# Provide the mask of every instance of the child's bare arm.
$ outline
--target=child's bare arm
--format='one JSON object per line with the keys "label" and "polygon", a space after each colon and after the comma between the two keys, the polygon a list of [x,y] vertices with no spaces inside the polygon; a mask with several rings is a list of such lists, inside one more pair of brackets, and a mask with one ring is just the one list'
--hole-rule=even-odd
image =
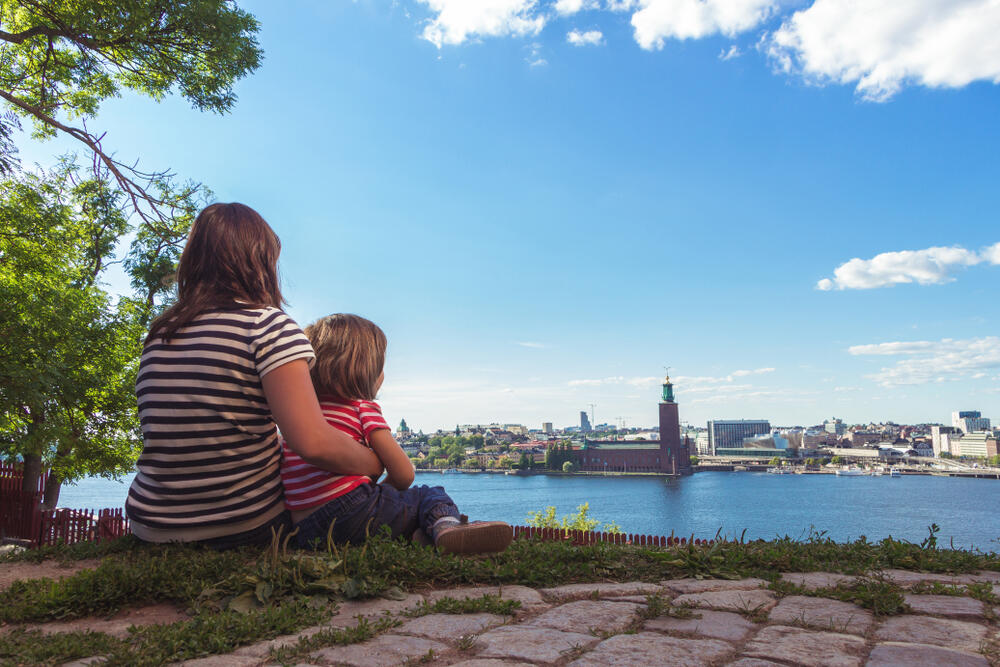
{"label": "child's bare arm", "polygon": [[414,468],[411,461],[393,437],[389,430],[384,428],[372,431],[368,437],[368,443],[386,468],[386,480],[393,486],[399,490],[404,490],[410,486],[414,479]]}

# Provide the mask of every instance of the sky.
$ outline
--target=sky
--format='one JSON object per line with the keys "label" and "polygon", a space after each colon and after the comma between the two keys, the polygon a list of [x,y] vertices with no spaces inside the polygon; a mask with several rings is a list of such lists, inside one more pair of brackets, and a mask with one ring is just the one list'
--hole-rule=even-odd
{"label": "sky", "polygon": [[[774,425],[812,425],[834,416],[849,422],[948,423],[953,410],[973,409],[1000,421],[1000,336],[996,295],[1000,280],[1000,123],[1000,5],[991,0],[801,0],[372,0],[275,3],[239,2],[261,21],[262,67],[235,87],[240,100],[227,116],[200,113],[178,96],[159,103],[132,94],[106,102],[88,127],[106,129],[105,145],[151,169],[165,167],[210,186],[218,201],[241,201],[259,210],[282,239],[281,271],[290,314],[302,325],[331,312],[354,312],[380,324],[390,341],[381,403],[387,418],[426,432],[468,423],[579,424],[579,411],[592,409],[597,423],[655,426],[662,378],[668,367],[683,420],[696,427],[709,419],[768,418]],[[24,163],[47,164],[71,142],[21,143]],[[121,290],[123,279],[111,272],[108,287]]]}

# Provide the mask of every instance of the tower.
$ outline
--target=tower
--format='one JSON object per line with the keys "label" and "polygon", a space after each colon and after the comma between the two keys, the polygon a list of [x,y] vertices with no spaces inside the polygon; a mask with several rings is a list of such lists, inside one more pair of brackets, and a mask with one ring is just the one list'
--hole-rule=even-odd
{"label": "tower", "polygon": [[673,386],[668,375],[664,380],[662,387],[662,397],[659,406],[660,456],[661,470],[668,473],[677,474],[691,474],[689,449],[686,442],[681,442],[678,406],[674,399]]}

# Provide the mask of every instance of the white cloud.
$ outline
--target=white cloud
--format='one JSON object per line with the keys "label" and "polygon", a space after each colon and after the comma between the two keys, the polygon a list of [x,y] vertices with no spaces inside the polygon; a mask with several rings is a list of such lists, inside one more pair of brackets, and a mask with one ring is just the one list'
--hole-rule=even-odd
{"label": "white cloud", "polygon": [[921,285],[941,284],[954,281],[953,273],[958,270],[984,262],[996,265],[1000,263],[1000,242],[978,253],[958,246],[948,247],[934,247],[913,251],[899,251],[882,253],[871,259],[854,258],[836,268],[832,279],[826,278],[817,282],[816,288],[825,291],[851,289],[870,289],[900,284],[917,283]]}
{"label": "white cloud", "polygon": [[435,15],[424,28],[422,37],[439,48],[445,45],[457,45],[475,37],[536,35],[545,26],[546,16],[537,11],[537,0],[417,0],[427,6]]}
{"label": "white cloud", "polygon": [[699,385],[729,383],[733,382],[735,378],[740,378],[755,375],[760,375],[773,373],[776,369],[772,367],[765,367],[756,369],[742,369],[734,371],[725,376],[713,377],[715,376],[678,376],[674,378],[674,382],[679,385]]}
{"label": "white cloud", "polygon": [[1000,2],[992,0],[897,0],[886,2],[855,0],[817,0],[808,7],[794,13],[770,38],[767,49],[780,69],[801,74],[815,81],[854,84],[859,96],[874,101],[885,101],[910,82],[933,88],[956,88],[981,79],[1000,84]]}
{"label": "white cloud", "polygon": [[652,386],[661,382],[661,378],[655,376],[635,377],[614,376],[598,379],[586,379],[572,380],[567,383],[570,386],[589,386],[618,385],[625,384],[636,387]]}
{"label": "white cloud", "polygon": [[983,377],[983,373],[994,371],[1000,367],[1000,338],[993,336],[972,339],[944,339],[937,341],[894,342],[853,346],[848,349],[849,353],[856,356],[875,355],[904,357],[891,366],[884,367],[877,373],[867,376],[885,387],[889,387]]}
{"label": "white cloud", "polygon": [[635,39],[641,47],[648,50],[662,49],[667,39],[695,39],[718,33],[731,36],[754,28],[770,16],[779,5],[778,0],[638,0],[639,9],[631,17]]}
{"label": "white cloud", "polygon": [[537,342],[525,341],[520,341],[515,344],[523,347],[535,349],[542,349],[547,347],[545,344]]}
{"label": "white cloud", "polygon": [[732,45],[728,50],[724,49],[720,52],[718,58],[723,61],[727,61],[736,58],[740,57],[742,54],[742,52],[737,45]]}
{"label": "white cloud", "polygon": [[581,11],[587,10],[598,9],[599,7],[597,0],[557,0],[554,6],[555,11],[560,15],[567,16],[575,14]]}
{"label": "white cloud", "polygon": [[571,30],[567,35],[567,41],[575,46],[596,45],[600,45],[603,41],[603,35],[601,31],[596,30],[592,30],[585,32],[581,32],[577,30]]}
{"label": "white cloud", "polygon": [[639,5],[639,0],[606,0],[605,6],[609,11],[616,12],[621,12],[628,11]]}

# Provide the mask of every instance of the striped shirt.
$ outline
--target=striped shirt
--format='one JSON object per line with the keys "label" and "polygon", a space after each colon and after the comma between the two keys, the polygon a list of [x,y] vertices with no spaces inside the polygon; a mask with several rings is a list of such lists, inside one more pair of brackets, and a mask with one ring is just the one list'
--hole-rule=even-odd
{"label": "striped shirt", "polygon": [[[307,463],[282,441],[282,454],[281,476],[285,491],[285,502],[289,510],[303,510],[319,506],[370,481],[367,476],[340,475],[318,468]],[[362,444],[367,445],[369,436],[376,430],[390,428],[382,416],[381,409],[376,402],[355,400],[347,402],[338,402],[326,397],[320,397],[320,406],[325,417],[330,424],[349,435]]]}
{"label": "striped shirt", "polygon": [[312,363],[315,356],[308,340],[292,319],[277,308],[216,309],[199,314],[165,343],[161,337],[147,343],[140,361],[136,389],[144,445],[125,507],[136,536],[150,542],[195,541],[239,534],[265,525],[284,510],[277,430],[262,388],[261,378],[272,370],[300,358]]}

